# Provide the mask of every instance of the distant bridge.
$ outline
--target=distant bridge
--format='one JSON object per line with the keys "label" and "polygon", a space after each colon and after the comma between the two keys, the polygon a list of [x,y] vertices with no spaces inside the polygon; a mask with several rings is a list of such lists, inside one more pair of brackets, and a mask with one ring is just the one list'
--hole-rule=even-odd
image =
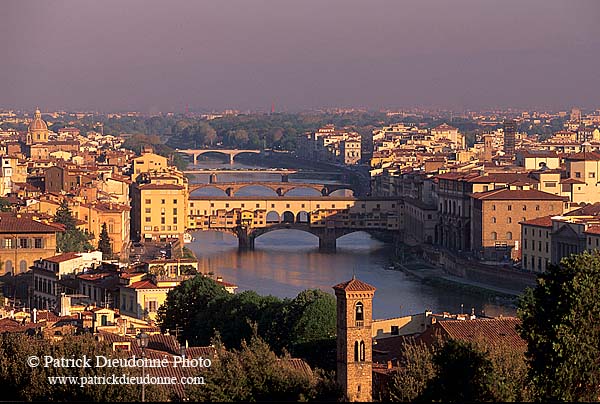
{"label": "distant bridge", "polygon": [[229,160],[230,164],[233,164],[235,156],[245,153],[260,154],[262,150],[240,149],[177,149],[176,152],[191,155],[193,156],[193,164],[196,165],[198,157],[204,154],[209,153],[218,153],[223,154],[229,156]]}
{"label": "distant bridge", "polygon": [[259,186],[273,190],[278,196],[285,196],[289,191],[300,188],[314,189],[323,196],[327,196],[336,191],[346,189],[356,192],[352,185],[346,184],[332,184],[312,183],[290,182],[225,182],[221,183],[217,182],[213,182],[205,184],[190,184],[188,188],[190,193],[203,188],[215,188],[224,191],[227,196],[233,197],[240,190],[247,187],[255,186]]}

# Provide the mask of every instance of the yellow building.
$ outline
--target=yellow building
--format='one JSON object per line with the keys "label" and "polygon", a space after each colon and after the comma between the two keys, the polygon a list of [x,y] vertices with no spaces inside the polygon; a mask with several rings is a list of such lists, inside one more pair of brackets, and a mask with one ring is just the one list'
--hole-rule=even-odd
{"label": "yellow building", "polygon": [[93,202],[95,203],[82,204],[76,207],[77,210],[76,217],[86,222],[85,230],[89,233],[94,235],[94,239],[90,242],[97,247],[103,224],[106,223],[108,234],[111,240],[112,252],[117,255],[127,252],[127,247],[130,241],[130,207],[126,205],[113,203],[101,202]]}
{"label": "yellow building", "polygon": [[153,153],[146,153],[141,156],[134,159],[132,163],[132,181],[135,181],[140,174],[145,173],[155,172],[166,171],[168,167],[168,163],[167,158]]}
{"label": "yellow building", "polygon": [[134,184],[132,188],[132,207],[131,216],[133,239],[142,239],[150,241],[164,241],[178,239],[183,243],[183,235],[185,231],[187,216],[188,196],[186,187],[182,185],[170,184]]}

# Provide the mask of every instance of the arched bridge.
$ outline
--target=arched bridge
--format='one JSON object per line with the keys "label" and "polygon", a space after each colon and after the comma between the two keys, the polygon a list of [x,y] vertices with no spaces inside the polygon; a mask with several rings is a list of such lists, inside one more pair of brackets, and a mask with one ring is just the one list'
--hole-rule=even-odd
{"label": "arched bridge", "polygon": [[255,239],[261,235],[272,231],[284,229],[296,229],[316,235],[319,239],[320,248],[326,250],[335,250],[336,240],[344,235],[360,231],[372,233],[386,233],[395,237],[400,235],[402,227],[402,219],[403,203],[401,199],[389,197],[376,198],[372,197],[363,198],[330,196],[300,197],[254,197],[250,196],[218,197],[190,196],[188,211],[189,218],[188,225],[189,230],[216,230],[234,234],[238,239],[240,248],[253,248]]}
{"label": "arched bridge", "polygon": [[266,227],[256,228],[248,228],[240,226],[233,228],[212,228],[215,230],[229,233],[235,235],[238,239],[240,249],[254,249],[255,239],[264,234],[274,231],[286,229],[292,229],[311,233],[319,238],[319,249],[327,251],[335,251],[337,239],[345,235],[361,231],[370,232],[366,229],[352,228],[336,228],[312,227],[307,223],[281,223],[277,224],[272,224]]}
{"label": "arched bridge", "polygon": [[279,196],[284,196],[290,191],[300,188],[304,188],[313,189],[319,192],[322,196],[327,196],[336,191],[344,189],[352,190],[354,193],[356,192],[353,186],[348,184],[323,184],[311,183],[289,182],[268,182],[216,182],[204,184],[190,184],[188,188],[190,193],[203,188],[215,188],[223,191],[228,196],[233,197],[241,189],[252,186],[261,186],[272,190]]}
{"label": "arched bridge", "polygon": [[193,156],[193,164],[196,165],[198,157],[204,154],[209,153],[218,153],[223,154],[229,156],[229,160],[230,164],[233,164],[234,158],[238,155],[244,153],[248,153],[259,154],[262,152],[259,150],[243,149],[178,149],[177,152]]}

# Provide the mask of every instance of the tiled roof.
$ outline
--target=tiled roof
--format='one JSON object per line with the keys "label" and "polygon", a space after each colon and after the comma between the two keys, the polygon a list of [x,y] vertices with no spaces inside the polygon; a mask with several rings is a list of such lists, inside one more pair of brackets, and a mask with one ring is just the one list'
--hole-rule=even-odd
{"label": "tiled roof", "polygon": [[600,153],[596,152],[581,152],[577,153],[574,153],[570,154],[565,157],[566,160],[587,160],[596,161],[600,160]]}
{"label": "tiled roof", "polygon": [[488,173],[468,180],[468,182],[475,183],[511,183],[520,182],[530,184],[538,181],[536,181],[529,177],[528,173]]}
{"label": "tiled roof", "polygon": [[530,225],[542,227],[552,227],[552,221],[551,219],[552,215],[548,215],[548,216],[541,217],[524,221],[520,222],[520,224]]}
{"label": "tiled roof", "polygon": [[333,289],[348,291],[374,291],[377,289],[372,286],[353,277],[351,280],[333,286]]}
{"label": "tiled roof", "polygon": [[65,253],[47,258],[46,257],[45,260],[53,263],[60,263],[64,262],[80,257],[80,254],[75,252],[69,252]]}
{"label": "tiled roof", "polygon": [[19,332],[26,332],[28,329],[37,327],[37,325],[30,322],[23,322],[12,319],[7,317],[0,319],[0,333],[4,333],[8,332],[12,333]]}
{"label": "tiled roof", "polygon": [[587,205],[580,208],[572,211],[565,214],[565,216],[600,216],[600,202],[595,202],[597,203]]}
{"label": "tiled roof", "polygon": [[509,318],[493,319],[455,320],[438,321],[431,329],[441,329],[447,337],[454,339],[469,341],[474,341],[481,339],[491,342],[506,342],[509,346],[521,348],[525,346],[526,342],[521,338],[517,332],[516,327],[520,322],[517,318],[507,317]]}
{"label": "tiled roof", "polygon": [[139,188],[143,190],[180,190],[184,189],[184,187],[180,185],[172,184],[144,184],[146,185],[141,185]]}
{"label": "tiled roof", "polygon": [[537,190],[512,190],[506,188],[495,190],[470,194],[474,199],[485,200],[546,200],[567,201],[569,197],[564,197],[560,196]]}
{"label": "tiled roof", "polygon": [[585,181],[580,180],[573,178],[568,178],[564,179],[561,179],[560,183],[563,184],[585,184]]}
{"label": "tiled roof", "polygon": [[593,226],[589,226],[585,233],[597,235],[600,235],[600,225],[591,225]]}
{"label": "tiled roof", "polygon": [[35,221],[30,216],[23,214],[18,215],[13,213],[0,213],[0,233],[55,233],[60,230],[56,227]]}

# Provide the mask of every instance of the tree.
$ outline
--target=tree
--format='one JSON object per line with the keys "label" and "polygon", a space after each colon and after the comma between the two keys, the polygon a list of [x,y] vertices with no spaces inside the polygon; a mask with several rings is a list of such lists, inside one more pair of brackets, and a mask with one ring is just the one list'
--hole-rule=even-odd
{"label": "tree", "polygon": [[244,341],[240,350],[227,351],[221,342],[217,340],[214,344],[217,349],[217,357],[206,377],[206,384],[198,388],[191,388],[189,392],[189,398],[194,401],[210,402],[215,401],[272,401],[276,402],[318,400],[326,399],[332,401],[339,397],[339,391],[331,377],[320,372],[314,372],[309,369],[293,365],[290,356],[278,357],[270,348],[268,344],[254,334],[249,342]]}
{"label": "tree", "polygon": [[197,331],[192,327],[193,321],[196,315],[201,312],[206,311],[209,304],[213,299],[229,295],[225,288],[209,278],[199,275],[183,282],[172,290],[168,292],[165,303],[159,308],[158,315],[158,321],[163,332],[168,329],[173,332],[180,327],[183,331],[181,335],[182,340],[195,340]]}
{"label": "tree", "polygon": [[62,253],[69,252],[78,252],[89,251],[93,249],[93,247],[90,242],[93,237],[89,234],[84,232],[76,227],[76,219],[74,218],[66,200],[63,200],[56,213],[54,218],[54,222],[61,224],[65,227],[65,231],[57,235],[57,251]]}
{"label": "tree", "polygon": [[[137,401],[141,393],[141,386],[133,384],[118,385],[106,384],[70,384],[50,383],[48,377],[58,377],[65,376],[80,377],[109,376],[115,372],[114,368],[93,366],[89,368],[43,366],[33,367],[28,366],[27,358],[33,356],[42,358],[46,355],[56,358],[76,358],[102,356],[116,358],[129,356],[126,352],[113,351],[110,345],[97,341],[91,336],[66,336],[56,342],[20,334],[0,334],[0,383],[3,387],[3,401],[61,401],[96,402]],[[146,389],[146,396],[149,401],[160,401],[168,398],[162,386],[148,385]],[[139,368],[127,368],[122,373],[140,377],[141,372]]]}
{"label": "tree", "polygon": [[433,361],[435,368],[435,375],[423,392],[421,398],[427,401],[464,402],[483,401],[493,401],[491,390],[493,367],[491,360],[487,357],[486,353],[477,348],[474,343],[458,340],[448,340],[433,356]]}
{"label": "tree", "polygon": [[98,246],[98,250],[102,252],[103,256],[103,259],[108,259],[112,258],[112,253],[111,240],[108,234],[107,227],[106,223],[103,223],[99,239]]}
{"label": "tree", "polygon": [[528,343],[527,357],[530,365],[529,375],[534,387],[533,392],[536,399],[546,401],[597,401],[600,396],[600,308],[599,290],[600,280],[600,256],[597,252],[585,253],[562,259],[559,266],[549,266],[547,273],[539,275],[535,289],[528,289],[519,304],[518,314],[522,321],[520,329],[521,335]]}
{"label": "tree", "polygon": [[403,349],[403,360],[401,365],[392,377],[389,388],[389,397],[384,398],[384,401],[405,402],[415,401],[424,391],[435,375],[435,367],[433,361],[433,357],[435,350],[434,346],[429,347],[422,343],[409,342]]}
{"label": "tree", "polygon": [[66,231],[72,230],[76,228],[76,219],[74,218],[66,200],[63,200],[58,208],[54,217],[54,222],[64,225]]}

